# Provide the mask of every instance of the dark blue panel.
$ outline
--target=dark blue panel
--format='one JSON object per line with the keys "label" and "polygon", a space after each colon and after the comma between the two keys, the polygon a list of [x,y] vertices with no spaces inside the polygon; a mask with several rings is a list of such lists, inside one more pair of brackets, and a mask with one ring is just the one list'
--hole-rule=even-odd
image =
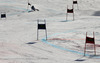
{"label": "dark blue panel", "polygon": [[38,24],[38,29],[46,29],[46,25],[44,24]]}
{"label": "dark blue panel", "polygon": [[6,14],[1,14],[1,18],[6,18]]}

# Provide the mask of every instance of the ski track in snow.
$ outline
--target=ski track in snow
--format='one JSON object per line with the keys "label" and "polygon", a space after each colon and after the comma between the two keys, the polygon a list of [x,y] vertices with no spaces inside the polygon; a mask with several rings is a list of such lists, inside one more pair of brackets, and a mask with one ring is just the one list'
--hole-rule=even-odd
{"label": "ski track in snow", "polygon": [[[44,39],[41,39],[41,41],[47,44],[59,49],[67,51],[81,55],[85,56],[84,55],[84,53],[72,50],[61,47],[57,45],[52,44],[47,41],[46,38],[42,38]],[[60,33],[56,33],[48,36],[48,38],[54,36],[59,35],[63,33],[69,33],[74,32],[78,32],[80,31],[71,30],[64,32]],[[86,54],[86,56],[90,57],[92,55]],[[99,56],[94,56],[94,58],[100,58]]]}
{"label": "ski track in snow", "polygon": [[[19,57],[17,58],[0,58],[0,62],[8,63],[7,62],[9,61],[9,63],[35,63],[34,61],[36,60],[45,60],[46,61],[46,60],[55,61],[57,63],[57,60],[52,60],[45,57],[41,57],[35,56],[35,58],[33,54],[23,53],[22,53],[18,51],[12,50],[14,49],[7,48],[8,50],[9,51],[13,53],[17,55],[24,56],[20,58]],[[41,41],[46,44],[54,47],[62,50],[77,54],[78,55],[82,55],[83,57],[84,53],[73,50],[68,49],[61,47],[57,45],[55,45],[45,40],[47,39],[43,38],[42,37]],[[20,7],[13,7],[14,9],[18,9],[22,11],[8,14],[8,16],[12,16],[24,13],[28,12],[27,9]],[[63,33],[67,33],[76,32],[80,32],[78,31],[77,31],[73,29],[71,30],[70,30],[60,33],[56,33],[48,36],[48,39],[50,37],[59,35]],[[50,53],[53,51],[44,50],[44,49],[33,46],[29,46],[36,49],[37,49],[41,51],[44,51]],[[16,4],[16,2],[12,1],[4,1],[0,2],[1,3],[9,3],[10,4],[11,3]],[[55,13],[57,11],[50,9],[46,9],[49,11],[51,11]],[[46,0],[47,2],[52,3],[53,3],[53,0]],[[93,57],[91,55],[87,54],[85,55],[88,57]],[[95,56],[92,58],[98,58],[99,60],[100,56]],[[11,8],[12,7],[6,6],[3,7],[7,8]],[[56,5],[57,4],[57,0],[54,4]],[[68,22],[72,22],[70,19]],[[33,61],[29,61],[32,60],[35,59],[35,60]],[[16,61],[18,60],[23,60],[21,61]],[[17,46],[13,47],[16,48],[17,48]],[[59,15],[61,14],[57,14],[55,15]],[[67,21],[63,21],[61,22],[65,22]],[[8,55],[9,53],[8,51],[8,53],[6,52]],[[9,60],[13,60],[11,62]],[[99,28],[97,25],[96,29],[98,27]],[[93,2],[95,1],[93,0],[92,0]],[[63,3],[65,2],[60,2]],[[84,17],[83,20],[85,19]],[[49,61],[47,62],[48,63],[49,63]],[[23,4],[25,4],[24,2]],[[56,20],[55,22],[57,22]],[[91,28],[93,28],[92,26]],[[4,61],[5,60],[7,61]]]}

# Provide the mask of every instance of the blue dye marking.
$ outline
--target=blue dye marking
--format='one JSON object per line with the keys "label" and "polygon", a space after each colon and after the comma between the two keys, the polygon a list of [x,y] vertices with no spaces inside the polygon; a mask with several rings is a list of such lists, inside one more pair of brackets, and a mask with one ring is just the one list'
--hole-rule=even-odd
{"label": "blue dye marking", "polygon": [[[14,7],[10,6],[12,7],[8,6],[3,6],[1,7],[9,8],[13,8],[23,10],[22,12],[19,12],[8,14],[10,16],[14,15],[19,14],[30,11],[31,10],[28,10],[24,8],[16,7]],[[16,2],[8,1],[3,1],[5,2],[0,2],[1,3],[14,3]]]}
{"label": "blue dye marking", "polygon": [[65,33],[77,32],[78,31],[72,30],[71,30],[64,32],[60,33],[56,33],[52,35],[49,35],[48,38],[54,36],[59,35]]}
{"label": "blue dye marking", "polygon": [[14,7],[4,6],[2,7],[9,8],[13,8],[22,10],[24,10],[19,12],[8,14],[10,16],[23,13],[26,12],[30,11],[24,8]]}
{"label": "blue dye marking", "polygon": [[[79,55],[84,55],[84,53],[83,53],[76,51],[68,49],[66,49],[62,47],[52,44],[47,41],[45,40],[47,39],[42,39],[42,43],[43,42],[52,46],[59,49],[67,51],[74,53],[81,54]],[[85,54],[87,56],[89,56],[91,55]]]}
{"label": "blue dye marking", "polygon": [[[12,4],[17,2],[15,1],[0,1],[0,3],[11,3],[9,4],[13,3]],[[18,1],[17,3],[19,3]],[[21,3],[21,2],[20,1],[20,3]],[[23,3],[23,2],[22,1],[22,3]]]}
{"label": "blue dye marking", "polygon": [[16,2],[8,1],[1,1],[0,3],[14,3]]}
{"label": "blue dye marking", "polygon": [[13,8],[22,10],[26,10],[28,9],[16,7],[10,6],[3,6],[1,7],[9,8]]}
{"label": "blue dye marking", "polygon": [[[42,41],[43,42],[52,46],[59,49],[67,51],[74,53],[81,54],[79,55],[84,55],[84,53],[83,53],[76,51],[68,49],[66,49],[62,47],[52,44],[45,40],[47,39],[43,38]],[[70,30],[66,32],[62,32],[65,33],[75,32],[77,31],[71,30]],[[63,33],[57,33],[49,36],[47,37],[49,37],[61,34]],[[18,9],[27,10],[24,8],[20,8],[16,7],[16,9]],[[15,2],[9,1],[5,2],[8,3],[13,3]],[[8,14],[10,15],[14,15],[19,13],[13,13],[14,14]],[[85,54],[86,57],[87,56],[91,56],[89,54]],[[98,55],[97,57],[93,57],[96,58],[100,58]],[[3,6],[5,7],[9,7],[10,6]],[[6,3],[4,2],[0,2],[1,3]],[[18,12],[20,13],[22,12]],[[10,8],[11,8],[12,7],[10,7]],[[25,10],[25,12],[26,12],[26,11]]]}
{"label": "blue dye marking", "polygon": [[[49,43],[46,39],[47,38],[43,38],[41,41],[49,45],[59,49],[67,51],[81,55],[83,55],[85,54],[84,53],[72,50],[68,49],[66,49],[62,47]],[[70,30],[65,32],[64,33],[78,32],[77,31],[71,30]],[[61,34],[63,33],[56,33],[54,34],[47,37],[49,37]],[[90,57],[92,55],[87,54],[84,55],[86,56]],[[92,58],[100,58],[100,56],[95,56]]]}
{"label": "blue dye marking", "polygon": [[68,21],[64,20],[59,22],[72,22],[74,20],[66,20]]}

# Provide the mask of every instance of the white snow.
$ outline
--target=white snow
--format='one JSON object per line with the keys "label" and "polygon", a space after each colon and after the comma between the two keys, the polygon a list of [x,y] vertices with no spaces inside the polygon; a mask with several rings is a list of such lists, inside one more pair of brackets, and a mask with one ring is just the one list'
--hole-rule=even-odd
{"label": "white snow", "polygon": [[[29,0],[30,3],[35,6],[35,8],[39,9],[39,11],[32,12],[28,12],[27,9],[27,4],[28,0],[0,0],[0,13],[5,13],[7,14],[7,18],[2,19],[1,17],[0,22],[0,63],[90,63],[88,62],[95,63],[99,63],[100,61],[100,19],[100,1],[98,0],[77,0],[78,2],[78,6],[79,10],[77,9],[77,5],[74,5],[75,16],[75,20],[73,22],[72,17],[73,19],[72,14],[69,14],[68,20],[66,22],[66,12],[67,6],[68,4],[69,8],[72,8],[72,4],[73,0]],[[96,49],[97,53],[96,56],[92,56],[94,55],[93,50],[89,50],[93,47],[88,47],[89,51],[88,49],[85,57],[83,54],[84,52],[85,40],[86,36],[86,32],[88,32],[88,36],[93,37],[93,32],[95,32],[95,37]],[[39,39],[37,42],[37,22],[38,18],[40,20],[44,20],[45,18],[47,25],[47,29],[48,39],[46,42],[45,37],[45,31],[41,30],[39,30]],[[29,9],[30,11],[30,7],[29,5]]]}

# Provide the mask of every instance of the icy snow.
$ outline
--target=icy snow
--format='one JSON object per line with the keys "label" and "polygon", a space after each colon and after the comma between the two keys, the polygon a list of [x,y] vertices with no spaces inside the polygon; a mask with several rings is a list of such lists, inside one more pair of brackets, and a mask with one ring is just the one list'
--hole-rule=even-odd
{"label": "icy snow", "polygon": [[[100,61],[100,21],[100,1],[98,0],[77,0],[78,2],[78,6],[79,10],[77,9],[77,5],[74,5],[75,16],[75,20],[73,22],[72,18],[72,14],[69,14],[68,20],[66,22],[66,9],[68,4],[69,8],[72,8],[72,4],[73,0],[29,0],[30,3],[40,10],[41,11],[29,12],[28,12],[27,8],[27,4],[28,0],[0,0],[0,13],[6,13],[8,18],[0,19],[0,63],[90,63],[88,62],[95,63],[99,63]],[[97,55],[95,56],[93,56],[93,50],[87,52],[87,56],[85,56],[83,55],[84,51],[84,47],[85,43],[86,32],[88,32],[88,36],[93,37],[93,32],[95,32],[95,36],[96,46]],[[46,42],[45,37],[45,31],[41,30],[39,30],[39,39],[37,42],[37,22],[38,18],[40,20],[46,20],[47,26],[48,39]],[[30,11],[30,7],[29,5],[29,9]]]}

